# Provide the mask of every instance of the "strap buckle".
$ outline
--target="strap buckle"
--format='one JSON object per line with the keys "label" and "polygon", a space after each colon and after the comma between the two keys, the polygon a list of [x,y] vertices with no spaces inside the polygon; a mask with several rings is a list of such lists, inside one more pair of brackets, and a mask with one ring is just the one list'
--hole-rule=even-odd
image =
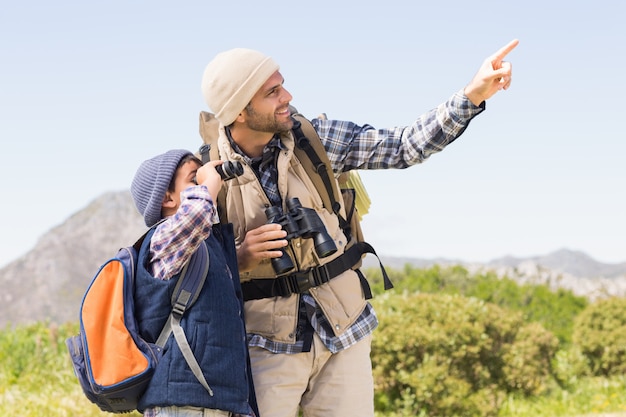
{"label": "strap buckle", "polygon": [[186,309],[187,308],[192,294],[188,291],[182,289],[172,308],[172,314],[176,319],[180,320]]}
{"label": "strap buckle", "polygon": [[312,282],[313,275],[308,271],[303,273],[299,273],[295,274],[295,284],[297,293],[303,293],[307,291],[314,286],[314,282]]}
{"label": "strap buckle", "polygon": [[330,280],[330,276],[326,265],[322,265],[320,266],[311,268],[306,271],[294,273],[294,292],[301,293],[307,292],[310,289],[318,286],[329,281]]}

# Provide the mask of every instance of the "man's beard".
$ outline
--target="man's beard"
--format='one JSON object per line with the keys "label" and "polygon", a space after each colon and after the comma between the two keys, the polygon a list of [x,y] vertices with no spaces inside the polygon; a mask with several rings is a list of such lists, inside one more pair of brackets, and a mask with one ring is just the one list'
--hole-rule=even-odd
{"label": "man's beard", "polygon": [[293,122],[291,118],[282,123],[276,121],[274,114],[264,116],[258,113],[250,105],[245,108],[248,114],[247,123],[249,129],[257,131],[271,133],[281,133],[288,132],[293,126]]}

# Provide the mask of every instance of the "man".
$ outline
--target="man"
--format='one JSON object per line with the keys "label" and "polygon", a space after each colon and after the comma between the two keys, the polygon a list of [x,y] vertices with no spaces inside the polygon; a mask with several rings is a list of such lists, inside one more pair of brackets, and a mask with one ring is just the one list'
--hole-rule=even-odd
{"label": "man", "polygon": [[[366,300],[358,273],[349,266],[310,287],[288,286],[287,291],[278,284],[284,275],[294,277],[327,270],[331,262],[341,258],[348,243],[337,216],[326,211],[313,183],[294,154],[293,122],[289,108],[292,97],[283,85],[283,77],[273,59],[257,51],[239,48],[219,53],[206,67],[202,82],[202,91],[208,105],[220,123],[219,152],[222,159],[243,162],[244,174],[226,184],[226,212],[235,229],[238,261],[244,294],[246,325],[253,377],[261,417],[294,417],[300,407],[305,417],[354,416],[373,416],[373,382],[370,355],[372,333],[378,323],[372,307]],[[336,175],[355,169],[405,168],[420,163],[459,137],[473,118],[485,109],[485,101],[497,92],[510,86],[512,67],[504,58],[519,42],[514,40],[485,60],[470,83],[446,102],[421,116],[411,126],[377,130],[369,125],[359,126],[351,122],[316,119],[311,120],[323,143]],[[296,197],[303,208],[315,211],[338,250],[326,258],[317,254],[311,239],[289,236],[279,223],[268,221],[268,208],[288,211],[288,205]],[[296,268],[278,275],[272,261],[287,254]]]}

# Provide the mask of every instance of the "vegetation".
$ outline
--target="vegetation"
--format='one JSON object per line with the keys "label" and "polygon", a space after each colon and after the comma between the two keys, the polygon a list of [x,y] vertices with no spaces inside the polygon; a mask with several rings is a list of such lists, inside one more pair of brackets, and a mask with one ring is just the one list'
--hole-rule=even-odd
{"label": "vegetation", "polygon": [[[588,304],[586,297],[577,296],[568,290],[560,289],[553,291],[546,285],[517,284],[514,280],[506,277],[500,278],[493,272],[479,273],[472,275],[463,266],[443,267],[437,266],[427,269],[419,269],[406,265],[403,271],[388,271],[395,288],[394,292],[445,294],[456,294],[479,299],[523,314],[525,321],[539,323],[556,336],[561,343],[571,343],[574,319]],[[376,268],[367,269],[367,275],[373,282],[372,290],[376,294],[384,293],[381,271]]]}
{"label": "vegetation", "polygon": [[409,415],[417,415],[421,412],[429,416],[496,416],[509,392],[527,396],[538,395],[544,392],[551,379],[551,359],[558,345],[559,340],[537,323],[524,324],[520,313],[509,313],[494,305],[475,299],[446,295],[414,294],[410,295],[381,297],[376,303],[380,319],[380,328],[373,341],[372,352],[376,390],[376,409],[387,412],[403,409]]}
{"label": "vegetation", "polygon": [[[372,346],[373,371],[376,385],[376,417],[435,416],[470,416],[525,417],[589,415],[612,412],[626,412],[626,300],[618,298],[602,300],[592,303],[567,291],[551,291],[545,286],[518,285],[512,280],[498,278],[492,274],[470,274],[462,267],[418,269],[408,267],[401,271],[388,270],[396,288],[384,293],[378,270],[368,271],[368,276],[373,277],[374,303],[380,322]],[[0,415],[41,416],[108,416],[86,399],[74,375],[65,344],[66,338],[77,333],[77,323],[58,326],[46,322],[27,326],[7,327],[0,335]]]}
{"label": "vegetation", "polygon": [[[0,416],[33,417],[37,416],[56,417],[80,416],[85,417],[106,416],[111,414],[103,412],[85,397],[74,374],[65,343],[66,338],[78,332],[78,324],[69,324],[58,326],[45,323],[39,323],[32,325],[6,329],[0,333]],[[126,414],[129,417],[142,415],[138,413]]]}
{"label": "vegetation", "polygon": [[603,376],[622,375],[626,374],[626,299],[615,297],[599,301],[582,312],[575,320],[574,340],[581,349],[583,354],[588,358],[593,374],[597,376]]}
{"label": "vegetation", "polygon": [[[377,310],[380,324],[373,342],[372,353],[376,388],[376,404],[378,415],[391,417],[408,416],[565,416],[612,411],[626,412],[624,368],[626,364],[626,300],[615,299],[593,303],[564,289],[553,291],[546,285],[517,284],[513,279],[497,277],[493,272],[471,274],[462,266],[421,269],[406,266],[402,271],[388,270],[395,289],[385,292],[380,271],[376,267],[367,270],[375,297],[372,301]],[[611,374],[596,369],[612,369]],[[603,366],[596,362],[603,357]]]}

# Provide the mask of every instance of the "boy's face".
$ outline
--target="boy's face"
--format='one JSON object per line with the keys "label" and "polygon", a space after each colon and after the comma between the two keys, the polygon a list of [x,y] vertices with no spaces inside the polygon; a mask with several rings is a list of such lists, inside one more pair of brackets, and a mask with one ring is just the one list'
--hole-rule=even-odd
{"label": "boy's face", "polygon": [[175,210],[180,206],[181,198],[181,192],[190,187],[197,185],[195,181],[196,173],[200,165],[194,161],[188,161],[178,168],[175,174],[175,185],[174,192],[169,194],[169,198],[175,202]]}

